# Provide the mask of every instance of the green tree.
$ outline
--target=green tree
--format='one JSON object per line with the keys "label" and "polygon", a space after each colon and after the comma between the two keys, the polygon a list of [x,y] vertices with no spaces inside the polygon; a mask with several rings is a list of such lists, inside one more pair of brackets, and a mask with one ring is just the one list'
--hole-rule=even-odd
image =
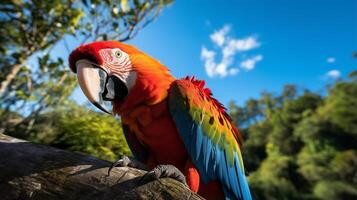
{"label": "green tree", "polygon": [[85,153],[107,160],[113,161],[124,155],[130,155],[130,151],[126,143],[119,120],[110,115],[105,115],[90,110],[85,106],[79,106],[72,102],[67,102],[66,104],[62,105],[51,111],[42,113],[31,131],[30,141],[31,140],[38,143],[47,144],[55,147],[72,151]]}
{"label": "green tree", "polygon": [[[249,173],[248,179],[253,191],[259,199],[351,199],[356,199],[356,180],[357,168],[356,145],[357,140],[355,132],[356,128],[357,102],[357,79],[356,73],[352,72],[347,80],[339,80],[329,87],[328,94],[324,96],[307,91],[298,91],[295,86],[286,85],[280,95],[275,96],[270,93],[264,92],[258,100],[248,100],[244,106],[229,105],[233,120],[243,132],[245,140],[242,147],[243,156],[246,168]],[[257,108],[258,118],[251,112],[252,108]]]}
{"label": "green tree", "polygon": [[328,96],[325,99],[323,104],[314,112],[301,121],[295,130],[295,134],[299,136],[304,143],[304,147],[298,156],[299,173],[306,179],[310,186],[312,194],[319,199],[353,199],[357,198],[357,191],[355,178],[356,174],[356,146],[355,127],[357,111],[356,106],[357,96],[356,91],[357,87],[357,83],[352,74],[350,81],[341,81],[337,82],[330,88]]}
{"label": "green tree", "polygon": [[262,162],[258,170],[250,175],[248,178],[250,185],[253,189],[253,193],[257,195],[259,199],[280,199],[284,200],[297,199],[301,199],[298,194],[298,192],[293,183],[290,176],[289,172],[293,166],[293,162],[291,158],[287,156],[283,156],[271,155],[266,159]]}
{"label": "green tree", "polygon": [[[126,0],[110,1],[88,0],[61,0],[47,1],[35,0],[31,1],[15,0],[4,0],[0,6],[0,104],[2,123],[1,129],[9,134],[16,133],[27,135],[41,112],[66,100],[76,86],[76,81],[69,71],[64,58],[52,51],[57,48],[62,49],[67,49],[67,52],[61,52],[67,57],[70,51],[67,40],[72,38],[83,43],[87,41],[110,39],[124,41],[131,39],[143,28],[156,18],[165,5],[171,4],[172,0]],[[12,110],[21,114],[20,118],[12,119]]]}

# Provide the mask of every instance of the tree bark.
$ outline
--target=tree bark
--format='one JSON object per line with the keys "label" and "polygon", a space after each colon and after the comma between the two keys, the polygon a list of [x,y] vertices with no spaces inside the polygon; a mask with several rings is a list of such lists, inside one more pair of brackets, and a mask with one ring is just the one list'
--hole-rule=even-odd
{"label": "tree bark", "polygon": [[89,156],[77,153],[69,152],[51,147],[42,145],[34,144],[7,136],[0,133],[0,199],[5,200],[22,199],[20,200],[33,199],[44,199],[48,200],[59,199],[97,199],[106,200],[113,199],[117,200],[122,199],[128,200],[135,199],[188,199],[197,200],[203,198],[192,192],[182,184],[170,178],[165,178],[145,183],[140,180],[145,171],[126,167],[122,167],[113,169],[110,176],[106,174],[111,163]]}

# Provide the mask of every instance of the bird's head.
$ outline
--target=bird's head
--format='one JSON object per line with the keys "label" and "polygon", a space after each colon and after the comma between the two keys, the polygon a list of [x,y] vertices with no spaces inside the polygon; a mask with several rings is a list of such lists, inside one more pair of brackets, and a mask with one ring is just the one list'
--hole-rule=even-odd
{"label": "bird's head", "polygon": [[[69,62],[71,70],[76,73],[80,87],[90,102],[103,111],[109,113],[119,113],[129,109],[139,104],[151,104],[158,103],[166,97],[168,88],[174,79],[170,74],[167,68],[157,61],[134,47],[129,45],[114,41],[106,41],[104,42],[95,42],[79,46],[69,55]],[[111,111],[104,105],[104,101],[111,101],[114,109]]]}

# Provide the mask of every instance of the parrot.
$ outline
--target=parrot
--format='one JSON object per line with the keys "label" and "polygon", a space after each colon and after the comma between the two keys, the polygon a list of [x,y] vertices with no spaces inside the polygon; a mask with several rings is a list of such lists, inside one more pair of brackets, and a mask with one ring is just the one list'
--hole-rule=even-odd
{"label": "parrot", "polygon": [[125,156],[113,163],[108,172],[114,167],[130,166],[148,170],[144,178],[150,180],[169,177],[177,180],[184,184],[193,192],[198,194],[207,199],[251,200],[252,198],[246,176],[241,152],[242,136],[227,113],[225,108],[213,95],[210,89],[205,86],[205,81],[189,76],[179,79],[175,78],[167,67],[134,46],[117,41],[98,41],[81,45],[73,50],[69,56],[69,66],[72,72],[76,73],[79,85],[84,94],[92,104],[104,112],[120,116],[121,123],[125,138],[132,153],[132,157]]}

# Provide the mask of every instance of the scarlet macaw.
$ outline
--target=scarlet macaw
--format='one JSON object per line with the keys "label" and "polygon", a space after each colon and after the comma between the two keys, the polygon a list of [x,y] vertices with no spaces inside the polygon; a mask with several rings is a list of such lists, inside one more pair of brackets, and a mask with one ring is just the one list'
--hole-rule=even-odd
{"label": "scarlet macaw", "polygon": [[[150,169],[149,176],[158,178],[163,177],[172,177],[188,185],[190,189],[208,199],[239,199],[250,200],[251,196],[245,175],[240,148],[241,142],[241,135],[226,112],[224,106],[212,96],[210,89],[204,87],[205,82],[188,77],[181,79],[175,79],[164,65],[132,46],[114,41],[107,41],[103,42],[95,42],[80,46],[70,54],[69,61],[71,70],[77,74],[79,84],[84,93],[93,104],[105,112],[116,114],[120,114],[126,139],[135,159],[124,157],[113,165],[127,165]],[[113,107],[111,113],[102,102],[111,101]]]}

